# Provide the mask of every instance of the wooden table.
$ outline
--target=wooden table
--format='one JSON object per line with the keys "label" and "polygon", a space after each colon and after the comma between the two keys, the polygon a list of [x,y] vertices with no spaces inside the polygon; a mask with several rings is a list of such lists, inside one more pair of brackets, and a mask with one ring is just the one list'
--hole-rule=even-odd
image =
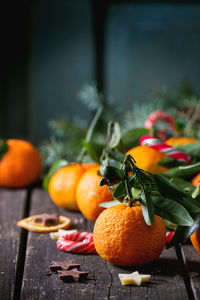
{"label": "wooden table", "polygon": [[[47,192],[39,188],[29,188],[20,190],[0,189],[0,300],[15,299],[37,300],[42,299],[48,300],[55,299],[82,299],[96,299],[123,299],[150,299],[154,300],[161,299],[180,300],[189,299],[200,299],[200,255],[195,251],[191,245],[185,245],[176,249],[164,250],[160,258],[154,262],[141,267],[119,267],[106,262],[97,255],[90,255],[68,254],[57,249],[55,240],[51,240],[49,234],[38,234],[21,229],[16,226],[16,222],[26,216],[45,212],[52,213],[57,212],[60,214],[69,216],[72,219],[73,227],[81,231],[93,231],[93,223],[88,221],[79,212],[70,212],[57,208],[50,199]],[[48,268],[52,260],[62,261],[67,260],[71,260],[75,263],[81,263],[81,269],[90,271],[89,278],[83,283],[64,283],[58,279],[58,275],[54,274],[47,276]],[[141,287],[133,286],[122,286],[118,277],[118,273],[130,273],[136,270],[143,273],[152,275],[151,281],[142,285]]]}

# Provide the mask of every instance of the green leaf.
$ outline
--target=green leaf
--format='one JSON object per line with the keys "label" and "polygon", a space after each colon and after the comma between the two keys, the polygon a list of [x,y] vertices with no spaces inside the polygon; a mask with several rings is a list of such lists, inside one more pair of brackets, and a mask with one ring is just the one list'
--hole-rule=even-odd
{"label": "green leaf", "polygon": [[179,161],[173,158],[174,157],[167,156],[165,157],[160,161],[159,161],[158,165],[170,168],[174,167],[179,166],[185,165],[185,162]]}
{"label": "green leaf", "polygon": [[194,232],[200,228],[200,213],[198,214],[194,217],[194,221],[193,225],[188,228],[187,230],[186,239],[190,237]]}
{"label": "green leaf", "polygon": [[95,128],[97,123],[98,122],[101,115],[103,111],[103,107],[100,105],[98,108],[92,121],[86,135],[86,142],[90,142]]}
{"label": "green leaf", "polygon": [[83,146],[84,146],[88,154],[94,162],[100,163],[100,157],[102,153],[104,146],[103,144],[100,144],[92,142],[87,142],[85,139],[83,142]]}
{"label": "green leaf", "polygon": [[64,160],[59,160],[55,162],[49,170],[47,174],[45,176],[43,180],[43,183],[42,184],[44,189],[48,191],[48,188],[49,182],[54,173],[61,168],[67,165],[68,165],[68,161]]}
{"label": "green leaf", "polygon": [[178,244],[188,239],[194,232],[200,228],[200,213],[193,218],[194,220],[194,222],[192,226],[178,226],[178,227],[171,241],[167,246],[167,248],[169,248]]}
{"label": "green leaf", "polygon": [[195,198],[196,200],[196,196],[197,198],[200,194],[200,186],[197,186],[193,192],[192,194],[192,198]]}
{"label": "green leaf", "polygon": [[121,163],[119,161],[112,159],[108,159],[107,161],[107,165],[112,166],[116,168],[121,169]]}
{"label": "green leaf", "polygon": [[[90,142],[96,126],[98,122],[103,111],[103,109],[102,105],[100,105],[97,110],[91,123],[89,128],[88,129],[85,140],[86,143],[89,143]],[[81,150],[81,151],[77,159],[77,162],[81,162],[84,156],[86,149],[83,147]]]}
{"label": "green leaf", "polygon": [[9,147],[6,141],[7,140],[0,140],[0,159],[5,155],[8,150]]}
{"label": "green leaf", "polygon": [[119,198],[126,195],[126,189],[125,182],[124,180],[120,182],[114,189],[113,195],[115,198]]}
{"label": "green leaf", "polygon": [[143,216],[147,225],[152,225],[154,221],[154,207],[152,201],[152,200],[149,193],[142,187],[141,200],[142,198],[142,210]]}
{"label": "green leaf", "polygon": [[132,186],[131,191],[132,195],[134,200],[141,199],[141,189],[140,189],[133,187]]}
{"label": "green leaf", "polygon": [[176,202],[171,199],[158,196],[160,197],[152,197],[153,204],[155,205],[156,214],[157,214],[163,218],[175,224],[180,225],[190,226],[193,225],[194,221],[187,211],[183,206]]}
{"label": "green leaf", "polygon": [[116,205],[121,204],[118,200],[114,200],[112,201],[101,203],[98,205],[105,208],[108,208]]}
{"label": "green leaf", "polygon": [[120,126],[118,122],[115,122],[114,124],[111,140],[109,142],[108,147],[111,149],[115,148],[119,143],[121,138],[121,133]]}
{"label": "green leaf", "polygon": [[184,192],[178,189],[169,179],[164,176],[160,174],[154,174],[152,175],[154,179],[161,194],[162,195],[165,197],[170,198],[174,200],[180,204],[190,213],[196,213],[200,211],[200,206],[197,206],[195,200],[191,196]]}
{"label": "green leaf", "polygon": [[144,128],[139,128],[135,129],[132,129],[128,131],[123,134],[121,139],[124,147],[126,151],[129,150],[134,147],[138,145],[139,143],[140,138],[144,135],[148,134],[148,130]]}
{"label": "green leaf", "polygon": [[110,165],[106,166],[103,166],[100,171],[103,177],[109,178],[124,179],[124,174],[122,170],[113,166],[109,166]]}
{"label": "green leaf", "polygon": [[125,155],[124,155],[119,151],[116,149],[109,149],[108,152],[109,159],[112,159],[118,161],[118,162],[123,163],[124,159],[125,159]]}
{"label": "green leaf", "polygon": [[176,177],[172,179],[173,184],[180,190],[181,190],[186,193],[191,194],[192,194],[192,193],[195,189],[195,188],[190,182],[186,181],[183,179]]}
{"label": "green leaf", "polygon": [[[113,195],[115,198],[119,198],[126,195],[127,193],[126,187],[125,180],[122,180],[119,184],[114,187],[114,190]],[[129,177],[129,182],[131,187],[132,187],[131,189],[132,195],[134,199],[138,199],[139,195],[141,194],[141,190],[139,189],[137,189],[131,186],[134,184],[134,177],[136,176],[132,175],[130,176]]]}
{"label": "green leaf", "polygon": [[177,229],[177,225],[172,222],[167,220],[163,218],[163,221],[165,225],[166,229],[170,230],[171,231],[175,231]]}
{"label": "green leaf", "polygon": [[191,177],[191,176],[196,174],[196,173],[200,172],[200,162],[197,162],[197,163],[187,166],[182,166],[173,168],[162,173],[165,176],[169,178],[177,177],[184,178],[186,179]]}
{"label": "green leaf", "polygon": [[177,149],[186,153],[190,156],[192,160],[196,160],[196,161],[200,160],[200,141],[196,141],[198,142],[188,144],[186,145],[179,145],[175,147]]}

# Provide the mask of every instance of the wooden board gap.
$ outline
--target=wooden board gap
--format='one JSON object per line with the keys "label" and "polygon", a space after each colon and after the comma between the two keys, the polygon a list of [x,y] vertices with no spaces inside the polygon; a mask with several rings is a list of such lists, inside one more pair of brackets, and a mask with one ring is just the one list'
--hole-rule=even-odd
{"label": "wooden board gap", "polygon": [[[21,290],[23,277],[25,261],[27,244],[28,235],[28,231],[24,229],[21,229],[20,236],[19,250],[17,260],[17,265],[15,279],[14,289],[13,300],[20,300],[21,296]],[[25,218],[29,216],[30,206],[31,200],[32,188],[28,188],[27,190],[25,203],[23,213],[23,218]]]}

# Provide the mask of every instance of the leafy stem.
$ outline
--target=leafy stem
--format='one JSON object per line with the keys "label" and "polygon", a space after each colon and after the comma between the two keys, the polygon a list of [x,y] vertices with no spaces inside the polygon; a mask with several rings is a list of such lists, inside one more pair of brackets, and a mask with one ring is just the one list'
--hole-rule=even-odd
{"label": "leafy stem", "polygon": [[[88,144],[91,140],[92,136],[94,132],[94,130],[99,119],[101,115],[103,110],[103,106],[101,105],[100,105],[97,110],[91,123],[88,129],[85,140]],[[86,150],[84,146],[83,146],[79,155],[77,159],[77,162],[81,163],[86,152]]]}

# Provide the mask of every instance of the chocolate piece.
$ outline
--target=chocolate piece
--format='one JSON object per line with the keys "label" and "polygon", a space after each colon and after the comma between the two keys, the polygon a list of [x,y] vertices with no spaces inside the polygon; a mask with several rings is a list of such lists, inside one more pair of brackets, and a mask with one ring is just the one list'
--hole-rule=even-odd
{"label": "chocolate piece", "polygon": [[77,270],[79,269],[75,268],[71,270],[66,270],[58,271],[58,273],[60,280],[64,281],[65,282],[70,282],[74,281],[76,282],[80,281],[84,279],[88,276],[89,272],[85,271],[79,271]]}
{"label": "chocolate piece", "polygon": [[80,264],[76,264],[71,262],[71,261],[58,262],[52,261],[50,266],[49,267],[52,272],[57,272],[59,270],[63,270],[63,271],[67,270],[71,270],[71,269],[75,268],[79,269],[80,268]]}
{"label": "chocolate piece", "polygon": [[59,216],[56,212],[56,214],[49,214],[45,213],[39,217],[36,217],[34,221],[34,222],[38,223],[42,223],[45,226],[54,226],[59,224],[60,223],[59,220]]}

